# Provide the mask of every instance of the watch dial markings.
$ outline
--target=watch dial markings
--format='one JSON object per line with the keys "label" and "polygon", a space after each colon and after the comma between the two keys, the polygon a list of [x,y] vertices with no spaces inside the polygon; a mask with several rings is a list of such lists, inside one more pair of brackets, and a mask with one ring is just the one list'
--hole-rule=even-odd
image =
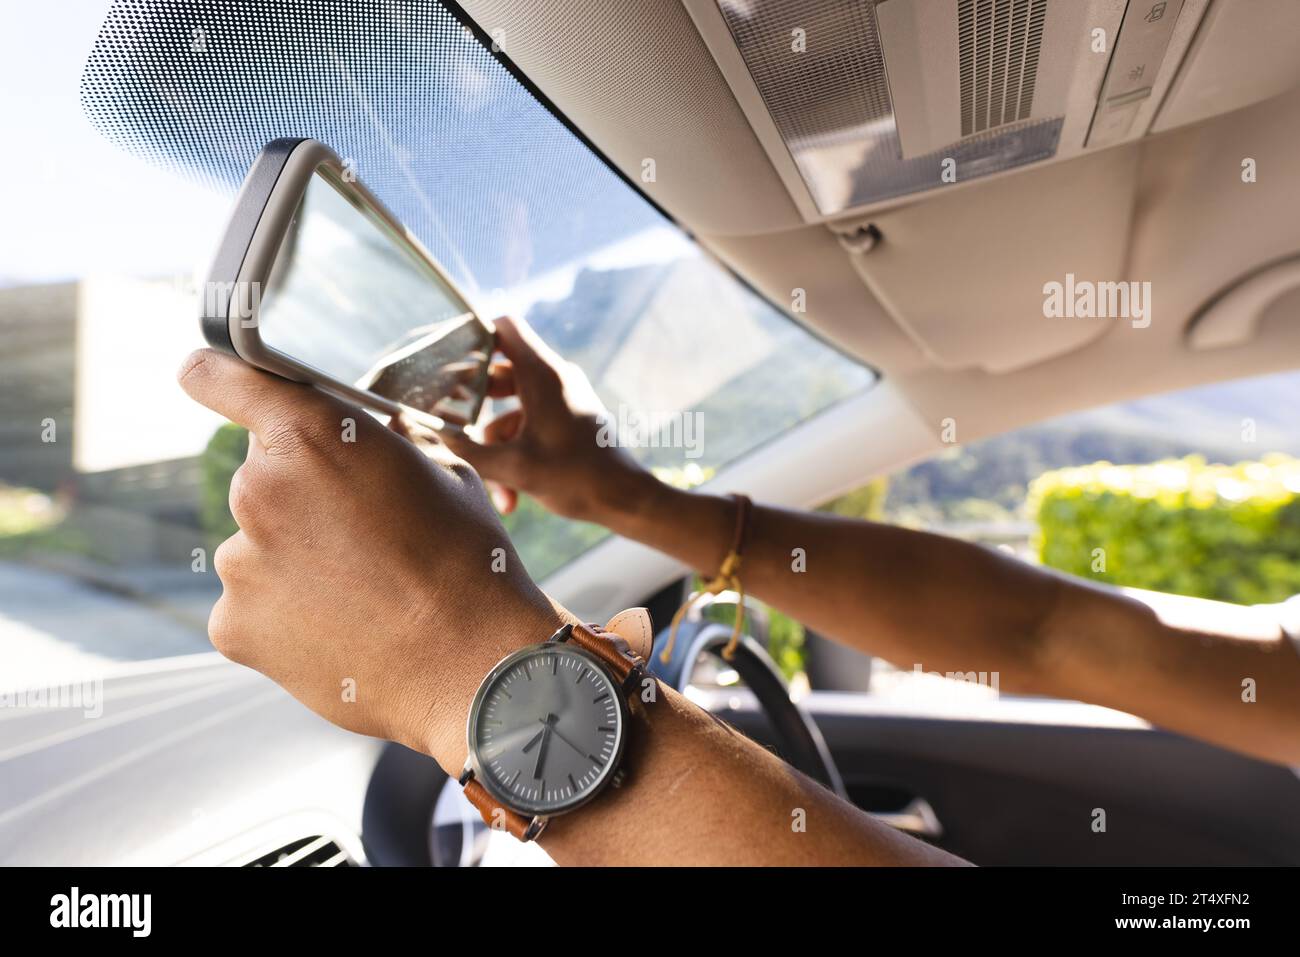
{"label": "watch dial markings", "polygon": [[[471,736],[471,747],[483,775],[512,808],[525,814],[550,813],[566,808],[600,785],[611,770],[622,729],[622,711],[612,679],[580,650],[560,647],[518,658],[484,688]],[[557,680],[562,668],[571,681]]]}

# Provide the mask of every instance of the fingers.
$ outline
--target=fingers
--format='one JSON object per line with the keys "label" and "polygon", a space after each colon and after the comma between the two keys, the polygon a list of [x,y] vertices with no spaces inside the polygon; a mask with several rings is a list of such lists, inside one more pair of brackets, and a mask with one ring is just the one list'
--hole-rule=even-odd
{"label": "fingers", "polygon": [[525,419],[524,411],[517,408],[504,413],[486,424],[483,428],[485,445],[497,445],[508,442],[518,437],[522,432]]}
{"label": "fingers", "polygon": [[388,429],[403,437],[415,443],[416,439],[412,433],[415,424],[408,422],[404,415],[399,413],[390,417],[388,424]]}
{"label": "fingers", "polygon": [[516,463],[517,447],[510,443],[521,434],[524,422],[524,413],[522,409],[514,409],[489,422],[483,429],[484,442],[477,441],[461,430],[447,429],[440,432],[440,437],[452,451],[467,461],[485,478],[500,482],[510,483],[514,480],[513,469]]}
{"label": "fingers", "polygon": [[[408,410],[404,409],[389,418],[388,429],[409,440],[418,447],[435,446],[442,446],[442,433],[420,421],[409,412],[419,410]],[[458,432],[462,430],[458,425],[453,427],[444,429],[444,432]]]}
{"label": "fingers", "polygon": [[432,460],[449,462],[456,456],[470,463],[484,479],[484,484],[494,505],[501,514],[511,514],[517,506],[518,497],[514,488],[488,478],[494,468],[508,475],[512,471],[497,453],[503,450],[492,446],[509,441],[517,435],[522,426],[523,416],[518,410],[499,417],[485,427],[485,443],[479,443],[459,429],[445,429],[441,432],[435,432],[410,420],[402,415],[393,416],[389,423],[390,429],[413,443]]}
{"label": "fingers", "polygon": [[492,502],[500,514],[508,515],[514,512],[518,502],[518,494],[516,490],[496,482],[486,481],[485,484],[487,488]]}
{"label": "fingers", "polygon": [[202,349],[191,354],[182,365],[177,376],[179,384],[190,397],[260,437],[263,445],[268,444],[268,435],[281,431],[287,421],[299,420],[303,416],[324,418],[323,412],[332,405],[328,397],[304,384],[292,382],[257,369],[234,357],[209,349]]}
{"label": "fingers", "polygon": [[508,358],[517,365],[525,365],[558,361],[558,357],[526,322],[509,316],[503,316],[494,321],[497,332],[497,348]]}
{"label": "fingers", "polygon": [[516,389],[513,366],[509,360],[497,360],[489,367],[489,379],[487,395],[491,398],[506,398],[516,395]]}
{"label": "fingers", "polygon": [[428,458],[437,463],[450,466],[457,462],[458,454],[443,439],[449,435],[462,435],[460,428],[451,428],[437,432],[411,419],[402,413],[391,417],[388,424],[390,430],[407,439]]}
{"label": "fingers", "polygon": [[497,347],[510,361],[514,390],[526,407],[546,407],[562,401],[563,385],[561,374],[565,362],[525,323],[510,317],[503,317],[495,321],[497,332]]}

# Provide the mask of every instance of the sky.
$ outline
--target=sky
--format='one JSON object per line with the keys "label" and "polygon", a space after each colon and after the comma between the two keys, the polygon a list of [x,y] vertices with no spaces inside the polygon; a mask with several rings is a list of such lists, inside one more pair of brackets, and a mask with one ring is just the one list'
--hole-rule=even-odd
{"label": "sky", "polygon": [[0,0],[0,122],[6,144],[0,151],[0,176],[5,198],[0,228],[0,286],[53,281],[101,272],[149,276],[191,273],[207,266],[228,211],[230,198],[167,173],[119,150],[91,128],[80,108],[78,86],[84,63],[109,4],[108,0],[58,0],[54,2]]}
{"label": "sky", "polygon": [[[49,4],[0,0],[0,121],[10,147],[0,150],[0,182],[6,184],[5,210],[0,225],[0,287],[98,275],[204,278],[230,212],[233,188],[260,144],[297,126],[332,130],[339,152],[362,160],[362,179],[386,201],[460,280],[472,301],[486,310],[519,309],[530,299],[564,296],[577,270],[595,253],[602,268],[668,259],[691,252],[691,244],[585,150],[473,44],[434,22],[415,42],[395,34],[385,52],[427,78],[402,87],[406,99],[394,108],[369,105],[392,103],[389,75],[363,75],[354,63],[345,82],[331,73],[313,77],[311,64],[296,68],[319,84],[335,84],[357,95],[343,109],[300,109],[274,78],[296,69],[279,62],[268,74],[247,75],[221,65],[231,57],[215,56],[193,82],[193,95],[223,106],[231,89],[262,98],[260,110],[236,111],[249,160],[232,161],[198,133],[199,149],[175,160],[181,168],[156,166],[108,141],[87,121],[78,98],[81,75],[111,0],[63,0]],[[414,173],[422,178],[414,188],[408,170],[395,170],[386,149],[370,159],[374,138],[355,118],[373,113],[371,124],[415,150]],[[482,105],[456,86],[472,70],[482,74],[475,88],[492,101],[494,122],[482,122]],[[211,188],[186,174],[197,162],[227,178],[227,189]],[[144,139],[166,154],[165,138],[146,129]],[[244,35],[229,38],[230,44],[268,42]],[[406,122],[413,109],[436,118]],[[522,236],[514,207],[526,209]],[[428,52],[428,35],[445,47]],[[427,194],[440,202],[430,211]]]}
{"label": "sky", "polygon": [[[0,124],[5,136],[0,165],[5,200],[0,220],[0,287],[86,279],[79,308],[76,462],[89,471],[193,454],[201,449],[220,419],[179,395],[173,372],[187,351],[202,345],[193,295],[174,283],[133,283],[137,280],[204,279],[232,209],[232,192],[199,184],[177,171],[156,166],[106,140],[84,116],[80,101],[81,75],[111,0],[0,0]],[[604,169],[605,189],[621,194],[614,203],[632,210],[629,229],[608,231],[597,249],[581,247],[600,231],[589,212],[565,230],[567,246],[563,255],[545,235],[532,236],[531,274],[516,282],[476,288],[470,300],[487,314],[524,314],[531,301],[566,297],[580,268],[613,268],[695,254],[689,242]],[[438,211],[476,249],[499,247],[478,210],[454,196]],[[539,210],[541,223],[562,222],[574,189],[583,189],[572,174]],[[538,175],[555,184],[556,172],[517,164],[496,172],[523,184]],[[515,95],[513,107],[548,125],[550,143],[563,142],[558,123]],[[457,176],[480,176],[487,189],[494,170],[462,160]],[[400,178],[390,177],[394,205],[402,200]],[[259,124],[248,137],[282,135]],[[511,135],[508,127],[483,133],[499,141]],[[598,208],[602,198],[587,184],[587,201]],[[490,276],[500,263],[487,262],[481,272]],[[426,88],[426,103],[438,89]],[[134,335],[120,334],[128,322]],[[470,141],[463,149],[484,148]]]}

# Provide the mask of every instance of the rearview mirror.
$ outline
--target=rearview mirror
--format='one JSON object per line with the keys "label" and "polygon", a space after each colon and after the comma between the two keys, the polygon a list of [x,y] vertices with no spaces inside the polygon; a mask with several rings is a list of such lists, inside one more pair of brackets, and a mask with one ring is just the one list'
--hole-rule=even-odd
{"label": "rearview mirror", "polygon": [[315,140],[275,140],[264,149],[246,177],[203,295],[202,329],[209,343],[261,369],[317,387],[391,416],[401,411],[435,429],[447,422],[470,424],[477,420],[486,392],[494,335],[431,256],[358,180],[332,150]]}

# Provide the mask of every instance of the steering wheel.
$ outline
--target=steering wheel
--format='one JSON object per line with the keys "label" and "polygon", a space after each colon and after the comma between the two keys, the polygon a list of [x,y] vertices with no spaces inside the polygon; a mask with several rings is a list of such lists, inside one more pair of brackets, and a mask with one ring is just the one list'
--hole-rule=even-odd
{"label": "steering wheel", "polygon": [[[667,664],[659,657],[668,638],[667,629],[657,635],[648,666],[654,675],[680,692],[690,681],[695,663],[701,654],[712,654],[734,669],[754,695],[772,727],[779,753],[789,764],[847,800],[843,781],[820,731],[807,710],[791,698],[784,678],[762,643],[749,633],[742,634],[730,661],[723,660],[722,653],[731,638],[732,626],[703,618],[704,609],[715,604],[737,602],[733,593],[724,593],[698,603],[680,624],[673,651]],[[765,638],[767,627],[766,613],[746,603],[747,628],[754,626]]]}

